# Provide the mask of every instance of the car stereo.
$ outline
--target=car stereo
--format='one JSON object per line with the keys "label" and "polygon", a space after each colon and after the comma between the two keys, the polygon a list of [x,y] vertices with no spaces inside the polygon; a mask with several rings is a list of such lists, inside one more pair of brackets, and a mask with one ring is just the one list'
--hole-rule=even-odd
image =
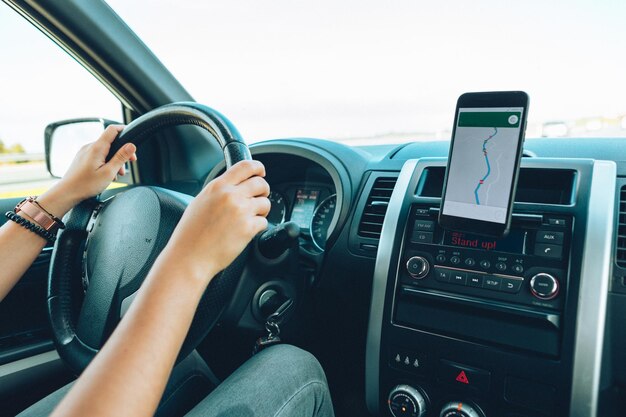
{"label": "car stereo", "polygon": [[559,296],[567,278],[568,252],[572,226],[572,218],[564,216],[555,217],[535,214],[514,215],[510,233],[505,238],[495,238],[442,229],[437,222],[437,208],[425,205],[413,205],[411,210],[406,229],[399,271],[399,290],[406,293],[421,290],[450,293],[477,298],[486,298],[544,309],[561,310],[564,298]]}

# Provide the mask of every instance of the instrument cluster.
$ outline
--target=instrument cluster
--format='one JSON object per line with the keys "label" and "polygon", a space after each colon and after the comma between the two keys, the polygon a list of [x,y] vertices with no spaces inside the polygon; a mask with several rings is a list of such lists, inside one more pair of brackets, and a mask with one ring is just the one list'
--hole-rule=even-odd
{"label": "instrument cluster", "polygon": [[290,220],[299,226],[301,233],[301,247],[313,252],[324,252],[327,239],[336,222],[335,214],[337,201],[336,193],[332,184],[316,183],[285,183],[281,184],[271,185],[272,190],[269,196],[272,207],[267,217],[271,227]]}

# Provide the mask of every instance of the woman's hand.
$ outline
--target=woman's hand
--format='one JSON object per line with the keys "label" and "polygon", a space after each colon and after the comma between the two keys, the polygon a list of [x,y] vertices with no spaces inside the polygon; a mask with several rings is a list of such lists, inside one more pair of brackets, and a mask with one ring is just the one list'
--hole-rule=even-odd
{"label": "woman's hand", "polygon": [[101,193],[118,175],[125,175],[124,164],[129,161],[135,161],[137,158],[135,154],[136,148],[134,144],[127,144],[118,151],[110,161],[104,162],[112,143],[123,129],[122,125],[112,125],[107,127],[98,140],[82,147],[75,157],[65,176],[56,184],[44,194],[37,198],[38,202],[47,210],[56,216],[61,217],[75,205],[81,201]]}
{"label": "woman's hand", "polygon": [[[118,173],[123,175],[124,163],[130,160],[136,160],[134,145],[130,144],[123,146],[109,162],[105,164],[105,159],[109,151],[111,144],[123,127],[119,126],[109,126],[97,141],[83,147],[75,157],[65,177],[43,194],[36,199],[42,207],[54,215],[60,218],[75,205],[85,199],[99,193],[107,187]],[[0,279],[0,301],[23,275],[41,251],[46,243],[44,239],[12,222],[8,222],[0,228],[0,266],[2,266],[2,275]]]}
{"label": "woman's hand", "polygon": [[222,175],[209,183],[187,208],[163,253],[170,261],[186,267],[190,275],[200,280],[206,286],[212,277],[232,263],[254,236],[268,227],[266,218],[271,206],[268,197],[270,189],[264,178],[265,170],[263,164],[257,161],[241,161],[233,166]]}

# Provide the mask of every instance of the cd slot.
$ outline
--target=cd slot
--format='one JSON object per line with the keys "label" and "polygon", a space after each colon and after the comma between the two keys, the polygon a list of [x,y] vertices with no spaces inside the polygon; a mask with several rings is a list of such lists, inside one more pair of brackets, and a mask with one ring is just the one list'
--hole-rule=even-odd
{"label": "cd slot", "polygon": [[[537,214],[516,213],[512,213],[512,224],[518,226],[523,226],[536,227],[541,226],[544,220],[543,215]],[[440,207],[431,207],[428,211],[429,215],[434,217],[438,217],[440,212]]]}
{"label": "cd slot", "polygon": [[507,305],[491,301],[487,302],[466,297],[410,288],[402,288],[401,292],[402,296],[397,298],[394,319],[394,324],[454,337],[474,342],[493,344],[534,352],[553,357],[558,357],[560,349],[560,335],[561,315],[557,313],[550,313]]}

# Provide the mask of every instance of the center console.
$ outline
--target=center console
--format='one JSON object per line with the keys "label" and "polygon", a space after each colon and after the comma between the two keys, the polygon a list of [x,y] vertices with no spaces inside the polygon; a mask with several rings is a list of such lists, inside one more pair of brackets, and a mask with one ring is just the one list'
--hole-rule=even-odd
{"label": "center console", "polygon": [[611,249],[615,168],[613,163],[588,160],[549,160],[523,160],[510,233],[505,238],[496,239],[440,228],[437,221],[446,160],[442,159],[408,160],[401,173],[387,210],[376,262],[367,346],[366,380],[368,408],[374,414],[383,416],[438,417],[487,417],[594,416],[597,398]]}

